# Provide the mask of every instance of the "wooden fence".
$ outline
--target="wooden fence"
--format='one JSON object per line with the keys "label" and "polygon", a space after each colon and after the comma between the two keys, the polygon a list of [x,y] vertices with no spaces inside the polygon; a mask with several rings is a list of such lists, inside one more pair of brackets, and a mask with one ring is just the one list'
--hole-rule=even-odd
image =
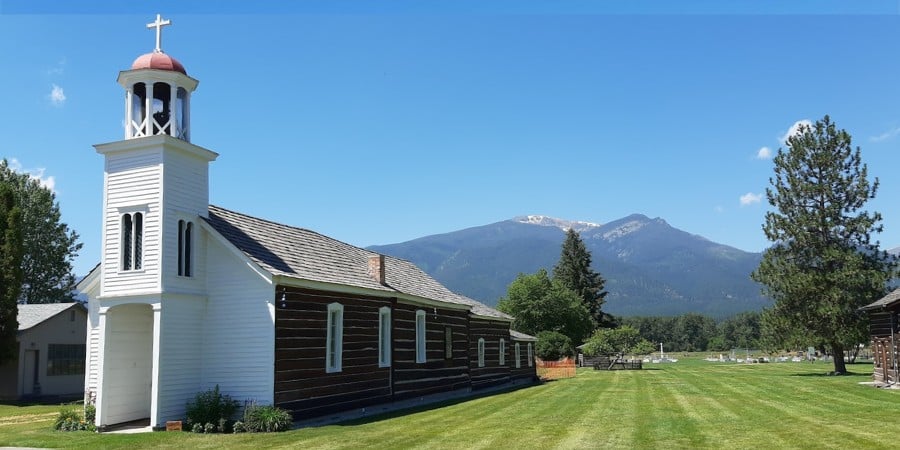
{"label": "wooden fence", "polygon": [[549,380],[567,378],[571,378],[576,376],[576,368],[575,361],[569,357],[558,361],[544,361],[537,358],[537,375],[543,380]]}

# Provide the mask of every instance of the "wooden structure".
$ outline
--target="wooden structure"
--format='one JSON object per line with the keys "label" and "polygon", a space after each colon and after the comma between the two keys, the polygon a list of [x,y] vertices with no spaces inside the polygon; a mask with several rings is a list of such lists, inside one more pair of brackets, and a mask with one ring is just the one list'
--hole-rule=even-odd
{"label": "wooden structure", "polygon": [[594,368],[594,370],[641,370],[643,362],[639,359],[633,360],[627,360],[620,357],[608,356],[598,356],[594,357],[586,357],[583,361],[583,366],[589,366]]}
{"label": "wooden structure", "polygon": [[870,336],[874,362],[873,381],[881,385],[894,384],[900,381],[900,330],[898,330],[898,315],[900,315],[900,289],[896,289],[883,298],[864,307],[862,309],[868,313],[870,320]]}

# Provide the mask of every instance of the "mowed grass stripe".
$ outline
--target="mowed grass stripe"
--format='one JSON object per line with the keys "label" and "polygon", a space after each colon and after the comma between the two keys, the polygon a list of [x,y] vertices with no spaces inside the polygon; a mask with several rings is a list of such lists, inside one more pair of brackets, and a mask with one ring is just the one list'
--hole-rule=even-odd
{"label": "mowed grass stripe", "polygon": [[581,369],[577,377],[461,402],[329,426],[296,430],[287,433],[236,435],[200,435],[188,433],[160,433],[129,435],[54,432],[49,429],[58,406],[17,407],[0,405],[2,422],[30,421],[0,428],[0,445],[66,448],[291,448],[433,448],[450,449],[489,448],[729,448],[895,448],[900,439],[900,427],[895,426],[900,415],[900,391],[884,391],[857,384],[871,379],[871,365],[852,366],[851,370],[865,375],[835,377],[821,376],[832,368],[827,364],[776,363],[754,365],[705,362],[688,358],[673,364],[648,365],[647,370],[606,372]]}

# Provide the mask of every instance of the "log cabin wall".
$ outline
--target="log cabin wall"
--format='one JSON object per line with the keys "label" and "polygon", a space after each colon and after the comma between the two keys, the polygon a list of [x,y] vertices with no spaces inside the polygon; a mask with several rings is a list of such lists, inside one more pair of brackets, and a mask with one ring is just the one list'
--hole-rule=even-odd
{"label": "log cabin wall", "polygon": [[[468,351],[468,312],[398,303],[393,310],[393,357],[392,362],[394,399],[398,400],[470,387]],[[416,313],[419,309],[425,312],[426,348],[426,362],[416,363],[416,338],[415,333]],[[446,339],[449,335],[450,339],[449,355]]]}
{"label": "log cabin wall", "polygon": [[[514,361],[510,357],[512,342],[509,331],[509,323],[502,321],[494,321],[477,318],[469,318],[469,352],[471,381],[472,389],[484,388],[499,385],[510,381],[510,364],[514,365]],[[485,341],[484,366],[479,368],[478,347],[478,342],[481,337]],[[500,338],[505,340],[505,363],[500,365]]]}
{"label": "log cabin wall", "polygon": [[[512,346],[509,350],[509,355],[511,359],[508,363],[510,367],[510,375],[512,380],[523,380],[521,379],[533,380],[537,379],[536,366],[532,358],[531,364],[529,364],[528,355],[528,346],[532,345],[532,356],[533,350],[534,342],[526,341],[517,341],[513,340]],[[520,349],[520,359],[518,369],[516,366],[516,358],[515,345],[518,344]]]}
{"label": "log cabin wall", "polygon": [[897,311],[887,310],[881,310],[877,311],[869,311],[870,327],[870,333],[871,337],[889,337],[892,333],[897,331],[892,328],[896,327],[895,321],[897,315]]}
{"label": "log cabin wall", "polygon": [[[379,307],[392,306],[393,299],[363,296],[278,286],[276,290],[274,404],[288,410],[297,420],[391,401],[391,367],[380,368],[378,362]],[[343,304],[343,322],[341,372],[326,373],[326,340],[328,305],[333,303]],[[282,303],[282,291],[285,299]]]}

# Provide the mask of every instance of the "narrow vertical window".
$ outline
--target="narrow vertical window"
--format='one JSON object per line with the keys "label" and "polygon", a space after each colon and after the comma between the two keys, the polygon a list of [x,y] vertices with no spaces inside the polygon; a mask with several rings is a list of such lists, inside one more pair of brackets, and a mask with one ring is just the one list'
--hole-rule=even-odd
{"label": "narrow vertical window", "polygon": [[122,270],[126,271],[131,270],[138,270],[142,268],[142,256],[143,214],[139,212],[122,215],[121,226],[121,253],[122,259],[121,264]]}
{"label": "narrow vertical window", "polygon": [[502,337],[499,342],[499,365],[501,366],[505,365],[505,341]]}
{"label": "narrow vertical window", "polygon": [[424,310],[417,310],[416,313],[415,329],[416,343],[416,363],[422,363],[426,362],[426,328],[425,330],[426,322],[426,314]]}
{"label": "narrow vertical window", "polygon": [[452,359],[453,346],[452,343],[452,327],[445,327],[445,337],[444,335],[445,342],[445,359]]}
{"label": "narrow vertical window", "polygon": [[138,212],[134,214],[134,239],[133,243],[134,247],[134,269],[139,271],[142,267],[142,238],[143,232],[142,228],[143,222],[143,213]]}
{"label": "narrow vertical window", "polygon": [[516,342],[515,345],[515,366],[517,369],[521,367],[521,354],[520,343]]}
{"label": "narrow vertical window", "polygon": [[192,277],[192,222],[183,220],[178,220],[178,276]]}
{"label": "narrow vertical window", "polygon": [[122,269],[126,271],[128,270],[132,270],[132,254],[133,246],[132,248],[133,234],[133,223],[131,214],[125,214],[122,216],[121,227],[122,234],[120,243],[122,250]]}
{"label": "narrow vertical window", "polygon": [[327,316],[326,355],[326,372],[330,373],[335,372],[340,372],[342,368],[342,345],[343,323],[343,306],[338,303],[333,303],[328,305]]}
{"label": "narrow vertical window", "polygon": [[485,351],[485,343],[484,338],[479,338],[477,346],[478,360],[478,367],[485,367],[485,357],[484,359]]}
{"label": "narrow vertical window", "polygon": [[528,343],[527,347],[528,359],[528,366],[531,367],[533,366],[533,360],[534,362],[532,343]]}
{"label": "narrow vertical window", "polygon": [[379,311],[379,367],[389,367],[391,364],[391,309],[388,307],[381,307]]}

